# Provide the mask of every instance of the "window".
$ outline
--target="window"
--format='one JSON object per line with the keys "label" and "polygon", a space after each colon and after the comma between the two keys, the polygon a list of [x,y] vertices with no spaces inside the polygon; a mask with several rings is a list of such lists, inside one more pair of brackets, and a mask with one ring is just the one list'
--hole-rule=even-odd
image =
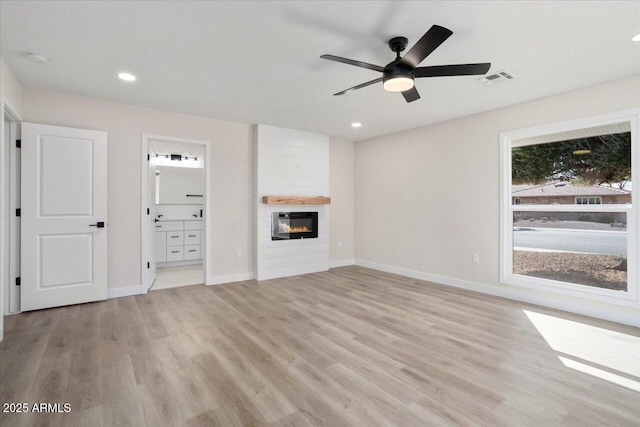
{"label": "window", "polygon": [[595,119],[588,119],[501,134],[502,171],[501,256],[500,278],[503,283],[621,304],[638,306],[638,211],[633,202],[638,190],[633,190],[632,177],[638,173],[637,129],[640,114],[639,110]]}
{"label": "window", "polygon": [[598,205],[602,204],[602,197],[576,197],[575,200],[575,204],[580,205]]}

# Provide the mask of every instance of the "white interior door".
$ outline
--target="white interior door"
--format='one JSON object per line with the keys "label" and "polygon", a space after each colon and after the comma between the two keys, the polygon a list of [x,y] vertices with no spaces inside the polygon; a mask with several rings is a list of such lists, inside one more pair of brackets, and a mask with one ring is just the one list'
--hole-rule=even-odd
{"label": "white interior door", "polygon": [[105,132],[23,123],[21,142],[21,310],[25,311],[107,299],[107,136]]}
{"label": "white interior door", "polygon": [[156,276],[156,221],[156,172],[155,157],[150,155],[150,159],[148,162],[148,193],[149,197],[148,204],[149,210],[148,221],[149,239],[147,253],[149,257],[149,261],[148,288],[151,288],[155,280]]}

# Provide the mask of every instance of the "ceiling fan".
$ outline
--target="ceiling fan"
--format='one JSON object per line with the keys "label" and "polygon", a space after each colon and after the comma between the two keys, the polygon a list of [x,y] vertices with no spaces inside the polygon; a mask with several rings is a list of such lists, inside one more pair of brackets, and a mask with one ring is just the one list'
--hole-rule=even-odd
{"label": "ceiling fan", "polygon": [[444,65],[417,67],[421,62],[454,33],[448,29],[434,24],[413,47],[402,58],[399,53],[406,49],[409,40],[404,37],[394,37],[389,42],[389,46],[396,55],[396,59],[391,62],[384,67],[332,55],[322,55],[320,58],[381,72],[383,76],[334,94],[337,96],[381,82],[385,90],[391,92],[401,92],[407,102],[412,102],[420,98],[414,82],[414,78],[472,75],[486,74],[492,64],[487,63]]}

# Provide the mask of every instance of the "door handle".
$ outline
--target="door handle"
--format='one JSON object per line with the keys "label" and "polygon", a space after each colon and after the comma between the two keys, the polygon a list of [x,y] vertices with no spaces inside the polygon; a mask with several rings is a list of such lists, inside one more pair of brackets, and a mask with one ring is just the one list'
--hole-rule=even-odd
{"label": "door handle", "polygon": [[105,223],[103,222],[98,222],[95,224],[91,224],[88,226],[100,228],[104,228],[105,227]]}

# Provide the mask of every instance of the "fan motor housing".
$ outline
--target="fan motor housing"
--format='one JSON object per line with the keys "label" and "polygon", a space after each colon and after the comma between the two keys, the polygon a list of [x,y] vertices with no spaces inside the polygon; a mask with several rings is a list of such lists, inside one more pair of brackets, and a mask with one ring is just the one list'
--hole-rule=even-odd
{"label": "fan motor housing", "polygon": [[414,76],[411,70],[401,67],[396,66],[396,60],[387,66],[384,70],[383,75],[383,82],[394,78],[403,77],[407,78],[414,79]]}

